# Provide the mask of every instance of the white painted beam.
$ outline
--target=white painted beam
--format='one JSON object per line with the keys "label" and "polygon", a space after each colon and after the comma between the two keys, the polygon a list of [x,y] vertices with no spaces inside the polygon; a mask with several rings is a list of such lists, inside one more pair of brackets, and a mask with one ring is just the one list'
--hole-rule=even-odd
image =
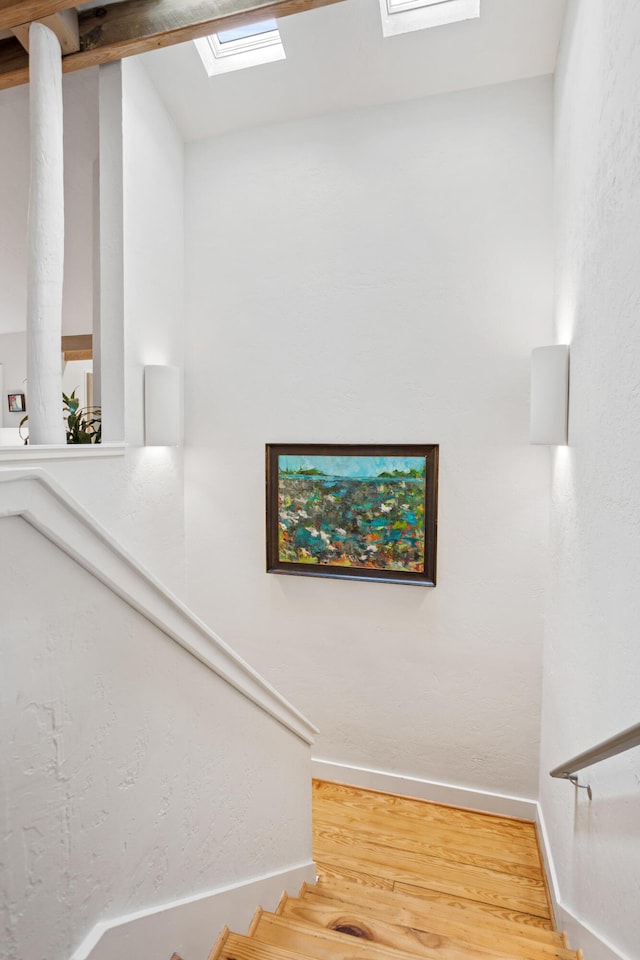
{"label": "white painted beam", "polygon": [[31,177],[28,230],[27,350],[27,389],[30,444],[65,444],[65,430],[62,409],[62,384],[60,350],[62,327],[62,302],[64,259],[64,223],[62,61],[61,47],[56,35],[48,28],[39,23],[32,23],[30,29],[30,99]]}

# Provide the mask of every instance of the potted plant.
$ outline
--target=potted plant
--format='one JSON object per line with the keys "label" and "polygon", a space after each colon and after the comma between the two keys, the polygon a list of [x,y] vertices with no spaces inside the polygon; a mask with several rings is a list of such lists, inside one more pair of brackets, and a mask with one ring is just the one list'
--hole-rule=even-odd
{"label": "potted plant", "polygon": [[[101,408],[96,406],[80,407],[80,402],[76,394],[76,387],[70,395],[62,394],[63,402],[63,415],[65,422],[67,444],[88,444],[101,442]],[[24,416],[19,425],[21,439],[28,445],[28,434],[23,435],[22,430],[23,426],[28,420],[28,415]]]}

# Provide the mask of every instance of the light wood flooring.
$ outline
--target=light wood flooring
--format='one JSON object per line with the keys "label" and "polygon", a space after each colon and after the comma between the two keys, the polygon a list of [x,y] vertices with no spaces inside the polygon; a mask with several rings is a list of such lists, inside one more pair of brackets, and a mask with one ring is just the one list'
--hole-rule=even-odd
{"label": "light wood flooring", "polygon": [[316,885],[304,884],[296,897],[284,894],[274,914],[258,910],[246,937],[224,930],[209,960],[416,960],[416,956],[440,960],[578,960],[582,955],[568,949],[565,936],[555,931],[533,823],[321,781],[313,781],[314,856],[319,873]]}

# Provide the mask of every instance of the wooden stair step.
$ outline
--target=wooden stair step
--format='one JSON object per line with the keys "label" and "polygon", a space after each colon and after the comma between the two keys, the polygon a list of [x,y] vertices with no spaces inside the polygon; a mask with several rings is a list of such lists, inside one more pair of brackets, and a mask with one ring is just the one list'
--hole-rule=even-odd
{"label": "wooden stair step", "polygon": [[208,960],[308,960],[304,956],[291,951],[279,948],[251,937],[234,933],[225,928],[209,957]]}
{"label": "wooden stair step", "polygon": [[324,811],[329,814],[339,808],[345,811],[350,810],[358,817],[364,811],[367,817],[374,810],[406,820],[417,819],[422,824],[433,822],[448,825],[456,824],[463,828],[471,828],[474,833],[495,838],[499,829],[501,835],[508,836],[515,841],[537,848],[535,826],[532,822],[487,813],[483,813],[417,799],[408,798],[320,780],[313,780],[313,807],[321,817]]}
{"label": "wooden stair step", "polygon": [[335,899],[366,907],[375,907],[376,911],[388,909],[397,912],[398,917],[407,922],[417,919],[440,919],[482,926],[487,929],[495,929],[496,933],[514,931],[535,941],[561,944],[561,935],[552,929],[550,922],[527,914],[502,910],[472,901],[441,896],[424,890],[420,896],[414,891],[406,893],[397,890],[386,891],[345,880],[325,882],[321,878],[316,885],[304,884],[299,895],[304,898],[321,897]]}
{"label": "wooden stair step", "polygon": [[437,808],[437,815],[431,804],[423,801],[424,810],[419,816],[417,811],[411,813],[401,807],[386,809],[374,806],[368,809],[365,801],[355,809],[346,808],[340,803],[313,798],[313,814],[314,824],[334,824],[339,823],[354,832],[371,827],[385,831],[391,830],[401,836],[431,835],[437,838],[445,837],[461,849],[505,851],[507,855],[530,858],[537,863],[539,853],[535,827],[533,823],[524,824],[526,831],[519,828],[515,831],[505,829],[503,823],[493,817],[487,821],[483,814],[476,814],[481,820],[474,826],[471,812],[455,810],[447,817],[448,808]]}
{"label": "wooden stair step", "polygon": [[361,844],[352,855],[347,855],[342,844],[327,844],[317,850],[320,855],[315,857],[318,871],[321,875],[325,866],[334,869],[342,867],[358,870],[365,868],[372,874],[394,882],[394,886],[401,883],[437,891],[446,894],[538,916],[548,919],[550,915],[546,890],[543,882],[521,877],[509,877],[476,867],[418,858],[414,855],[393,854],[386,858],[386,851],[379,851]]}
{"label": "wooden stair step", "polygon": [[323,881],[349,882],[369,888],[373,888],[390,892],[394,891],[394,880],[366,873],[362,870],[344,866],[346,865],[337,866],[321,863],[316,854],[315,859],[319,880]]}
{"label": "wooden stair step", "polygon": [[208,960],[215,960],[222,955],[223,950],[227,940],[230,935],[229,927],[224,926],[215,944],[208,957]]}
{"label": "wooden stair step", "polygon": [[[256,937],[239,935],[227,931],[226,936],[218,941],[214,950],[209,956],[209,960],[307,960],[317,955],[298,952],[294,950],[278,946]],[[376,960],[401,960],[406,959],[404,954],[397,955],[392,949],[387,951],[380,949],[380,953],[376,955]],[[339,952],[329,955],[336,960],[340,960],[343,956],[354,957],[354,954],[344,954]],[[411,960],[416,960],[412,955]]]}
{"label": "wooden stair step", "polygon": [[[397,943],[383,943],[374,939],[372,928],[366,928],[372,937],[361,937],[338,931],[328,930],[322,926],[262,912],[250,932],[251,936],[261,941],[318,960],[389,960],[390,955],[396,960],[415,960],[417,954],[430,960],[507,960],[513,960],[513,956],[457,943],[449,938],[426,935],[418,950],[412,949],[408,951]],[[539,960],[533,954],[525,955],[526,960]]]}
{"label": "wooden stair step", "polygon": [[320,879],[316,885],[304,884],[298,896],[303,899],[336,901],[376,912],[392,920],[396,916],[400,922],[408,924],[441,922],[469,926],[480,926],[498,935],[510,933],[525,937],[533,941],[561,945],[562,939],[561,934],[554,930],[550,922],[531,915],[507,911],[459,898],[445,897],[436,893],[424,896],[395,891],[385,891],[344,880],[327,882]]}
{"label": "wooden stair step", "polygon": [[[442,860],[442,847],[439,856],[430,855],[423,840],[426,835],[426,830],[416,831],[416,839],[411,843],[403,843],[388,836],[387,843],[379,843],[375,833],[364,829],[342,829],[335,823],[330,829],[315,825],[314,830],[314,843],[320,851],[329,850],[348,855],[355,849],[365,862],[392,862],[405,863],[414,868],[416,864],[428,863],[433,860]],[[539,861],[533,877],[513,873],[512,864],[495,857],[489,858],[497,863],[497,867],[486,867],[475,864],[462,862],[462,858],[454,855],[453,860],[460,863],[461,868],[468,868],[469,874],[478,871],[479,875],[490,875],[496,873],[505,878],[513,875],[523,878],[516,881],[531,887],[539,887],[542,881],[542,873]],[[474,854],[467,852],[467,858],[472,859]],[[449,861],[448,855],[444,858]]]}
{"label": "wooden stair step", "polygon": [[447,844],[445,836],[441,845],[429,845],[422,837],[410,839],[395,836],[391,830],[387,833],[362,829],[349,831],[339,824],[328,826],[316,823],[314,827],[314,841],[320,850],[338,850],[347,846],[349,853],[356,845],[358,851],[373,851],[379,856],[383,856],[390,862],[403,862],[424,864],[445,862],[498,875],[507,883],[513,878],[527,886],[539,888],[544,886],[539,859],[531,857],[531,862],[527,863],[509,861],[470,851],[456,850]]}
{"label": "wooden stair step", "polygon": [[463,830],[439,824],[417,831],[414,822],[408,825],[391,822],[388,815],[370,815],[365,823],[354,816],[344,816],[338,812],[330,819],[321,815],[314,816],[314,831],[320,839],[334,834],[338,831],[374,841],[381,846],[387,846],[459,862],[465,862],[508,873],[518,873],[525,876],[540,877],[541,868],[538,848],[531,845],[497,842],[495,837],[479,836]]}
{"label": "wooden stair step", "polygon": [[335,929],[344,925],[363,929],[374,942],[409,952],[425,955],[424,946],[438,948],[437,956],[441,956],[446,946],[446,958],[463,957],[474,951],[481,958],[495,957],[497,953],[510,957],[529,958],[533,956],[550,960],[575,960],[575,953],[567,950],[557,944],[537,941],[510,931],[500,933],[493,927],[486,928],[481,924],[470,925],[463,920],[452,922],[429,920],[413,914],[404,923],[391,903],[387,914],[377,905],[372,905],[369,911],[359,905],[318,897],[314,899],[287,898],[282,901],[277,912],[280,916],[308,923],[315,923],[329,929]]}
{"label": "wooden stair step", "polygon": [[[509,908],[505,911],[506,914],[513,913],[521,913],[521,922],[541,926],[545,929],[554,929],[551,910],[548,905],[545,911],[535,912],[529,912],[525,909],[520,911]],[[394,891],[407,894],[422,897],[424,896],[431,897],[435,892],[437,900],[439,891],[422,885],[422,883],[407,883],[400,880],[394,884]],[[486,901],[483,905],[477,901],[471,901],[479,904],[477,905],[491,907],[496,905],[490,901]],[[464,899],[463,896],[458,899]]]}

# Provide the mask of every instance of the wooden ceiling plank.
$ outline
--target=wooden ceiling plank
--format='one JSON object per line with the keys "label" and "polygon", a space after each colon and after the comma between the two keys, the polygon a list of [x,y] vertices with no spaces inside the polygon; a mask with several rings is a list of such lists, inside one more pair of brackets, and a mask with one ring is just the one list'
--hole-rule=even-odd
{"label": "wooden ceiling plank", "polygon": [[85,66],[141,53],[206,36],[221,28],[241,25],[269,18],[278,18],[341,1],[339,0],[261,0],[167,0],[120,0],[122,2],[88,10],[80,14],[81,49],[76,59]]}
{"label": "wooden ceiling plank", "polygon": [[63,357],[65,362],[74,361],[81,361],[92,360],[93,357],[92,350],[71,350],[63,352]]}
{"label": "wooden ceiling plank", "polygon": [[27,24],[34,20],[39,20],[77,6],[77,0],[0,0],[0,30],[12,29],[23,24]]}
{"label": "wooden ceiling plank", "polygon": [[92,348],[92,334],[78,334],[74,335],[63,335],[61,339],[61,347],[63,352],[72,351],[87,351],[91,352]]}
{"label": "wooden ceiling plank", "polygon": [[[63,57],[63,71],[70,72],[105,63],[205,36],[225,27],[236,26],[269,18],[280,18],[331,4],[342,0],[273,0],[269,2],[252,2],[248,0],[121,0],[121,1],[81,12],[79,16],[80,51]],[[28,58],[26,54],[20,56],[12,45],[15,40],[0,41],[0,89],[28,82]]]}
{"label": "wooden ceiling plank", "polygon": [[23,25],[18,25],[12,28],[12,32],[27,53],[29,49],[29,34],[30,24],[21,24]]}

